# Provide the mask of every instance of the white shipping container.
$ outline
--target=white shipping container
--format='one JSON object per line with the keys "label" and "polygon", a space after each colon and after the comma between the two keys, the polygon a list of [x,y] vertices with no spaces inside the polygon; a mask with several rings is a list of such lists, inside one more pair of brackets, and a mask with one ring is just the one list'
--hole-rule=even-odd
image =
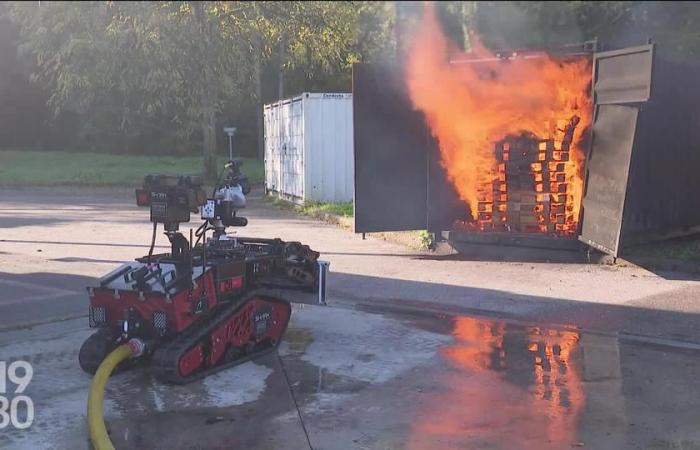
{"label": "white shipping container", "polygon": [[353,198],[353,140],[352,93],[304,93],[296,97],[264,105],[265,186],[268,192],[297,203],[309,201],[328,202],[350,202]]}

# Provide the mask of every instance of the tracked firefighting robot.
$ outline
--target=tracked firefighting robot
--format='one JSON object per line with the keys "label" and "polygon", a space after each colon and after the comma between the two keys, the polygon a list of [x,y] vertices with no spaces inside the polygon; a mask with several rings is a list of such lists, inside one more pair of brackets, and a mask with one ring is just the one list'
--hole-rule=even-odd
{"label": "tracked firefighting robot", "polygon": [[[103,276],[95,286],[88,287],[90,326],[97,329],[83,344],[79,353],[79,363],[84,371],[93,374],[108,354],[122,344],[136,342],[141,348],[134,351],[141,357],[121,362],[119,370],[143,363],[151,364],[158,379],[164,383],[184,384],[276,349],[287,327],[291,312],[290,301],[325,303],[325,281],[328,264],[319,260],[319,253],[298,242],[286,242],[279,239],[244,238],[226,233],[227,227],[244,227],[248,220],[240,215],[251,187],[238,160],[227,163],[211,196],[206,197],[200,177],[150,175],[145,178],[142,188],[136,190],[137,205],[150,207],[150,219],[153,224],[153,235],[149,253]],[[152,254],[159,223],[163,226],[171,245],[170,253]],[[178,231],[180,223],[189,222],[191,213],[200,212],[203,223],[188,239]]]}

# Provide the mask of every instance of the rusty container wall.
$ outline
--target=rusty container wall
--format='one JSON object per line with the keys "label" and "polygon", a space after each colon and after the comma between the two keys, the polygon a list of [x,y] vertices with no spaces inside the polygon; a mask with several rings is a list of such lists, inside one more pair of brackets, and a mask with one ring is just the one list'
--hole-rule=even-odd
{"label": "rusty container wall", "polygon": [[654,60],[650,100],[640,105],[631,162],[621,237],[623,247],[649,241],[689,234],[700,231],[700,76],[700,67],[677,63],[665,60],[657,54]]}

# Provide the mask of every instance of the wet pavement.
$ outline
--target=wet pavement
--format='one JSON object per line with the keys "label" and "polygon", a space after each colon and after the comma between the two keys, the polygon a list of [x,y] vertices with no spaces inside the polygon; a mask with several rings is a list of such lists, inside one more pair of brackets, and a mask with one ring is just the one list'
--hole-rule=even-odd
{"label": "wet pavement", "polygon": [[[456,260],[427,254],[369,237],[367,241],[342,229],[267,207],[254,195],[245,214],[251,219],[245,234],[305,241],[331,261],[328,307],[296,307],[284,342],[276,353],[185,386],[166,386],[155,382],[146,366],[115,376],[108,385],[105,406],[108,426],[118,449],[451,449],[700,449],[699,345],[700,281],[680,274],[653,273],[640,268],[569,264]],[[89,449],[85,421],[89,377],[78,369],[77,350],[91,331],[87,328],[85,287],[120,263],[146,253],[151,231],[147,212],[133,206],[133,190],[105,192],[2,188],[0,216],[0,361],[26,360],[34,366],[34,377],[26,392],[35,403],[36,419],[29,430],[0,429],[0,449]],[[158,236],[157,248],[166,248],[165,238]]]}
{"label": "wet pavement", "polygon": [[[478,313],[546,323],[572,323],[587,329],[648,335],[700,342],[700,301],[700,280],[677,273],[655,273],[636,267],[515,261],[508,262],[468,260],[417,251],[370,236],[366,239],[340,228],[271,207],[262,201],[260,191],[254,191],[244,213],[250,222],[245,229],[234,230],[244,235],[304,241],[332,263],[327,292],[333,302],[398,305],[402,307],[412,303],[467,314]],[[152,231],[147,209],[134,206],[133,189],[26,188],[22,189],[2,187],[0,191],[0,331],[28,325],[86,316],[86,299],[84,287],[120,264],[147,253]],[[160,232],[155,243],[158,251],[170,248],[167,239]],[[181,227],[184,235],[201,224],[194,219]]]}
{"label": "wet pavement", "polygon": [[[596,449],[700,449],[700,390],[695,388],[700,375],[700,360],[696,349],[629,341],[612,335],[587,333],[573,328],[529,325],[460,315],[452,316],[427,313],[398,314],[361,309],[296,305],[285,340],[278,352],[185,386],[168,386],[156,383],[145,366],[114,376],[108,385],[105,408],[108,427],[117,448],[209,449],[240,448],[273,449],[562,449],[582,447]],[[89,333],[82,320],[70,320],[2,334],[0,360],[28,360],[34,365],[34,377],[26,393],[35,401],[36,419],[30,430],[4,430],[0,437],[0,449],[87,448],[85,410],[89,379],[77,366],[77,348]]]}

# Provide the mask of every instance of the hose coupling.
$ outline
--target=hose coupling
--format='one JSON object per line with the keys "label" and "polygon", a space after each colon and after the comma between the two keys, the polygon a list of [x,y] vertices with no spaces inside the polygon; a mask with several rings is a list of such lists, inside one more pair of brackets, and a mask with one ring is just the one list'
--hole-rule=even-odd
{"label": "hose coupling", "polygon": [[136,358],[142,356],[146,351],[146,343],[142,340],[138,338],[131,338],[127,344],[132,353],[131,357]]}

